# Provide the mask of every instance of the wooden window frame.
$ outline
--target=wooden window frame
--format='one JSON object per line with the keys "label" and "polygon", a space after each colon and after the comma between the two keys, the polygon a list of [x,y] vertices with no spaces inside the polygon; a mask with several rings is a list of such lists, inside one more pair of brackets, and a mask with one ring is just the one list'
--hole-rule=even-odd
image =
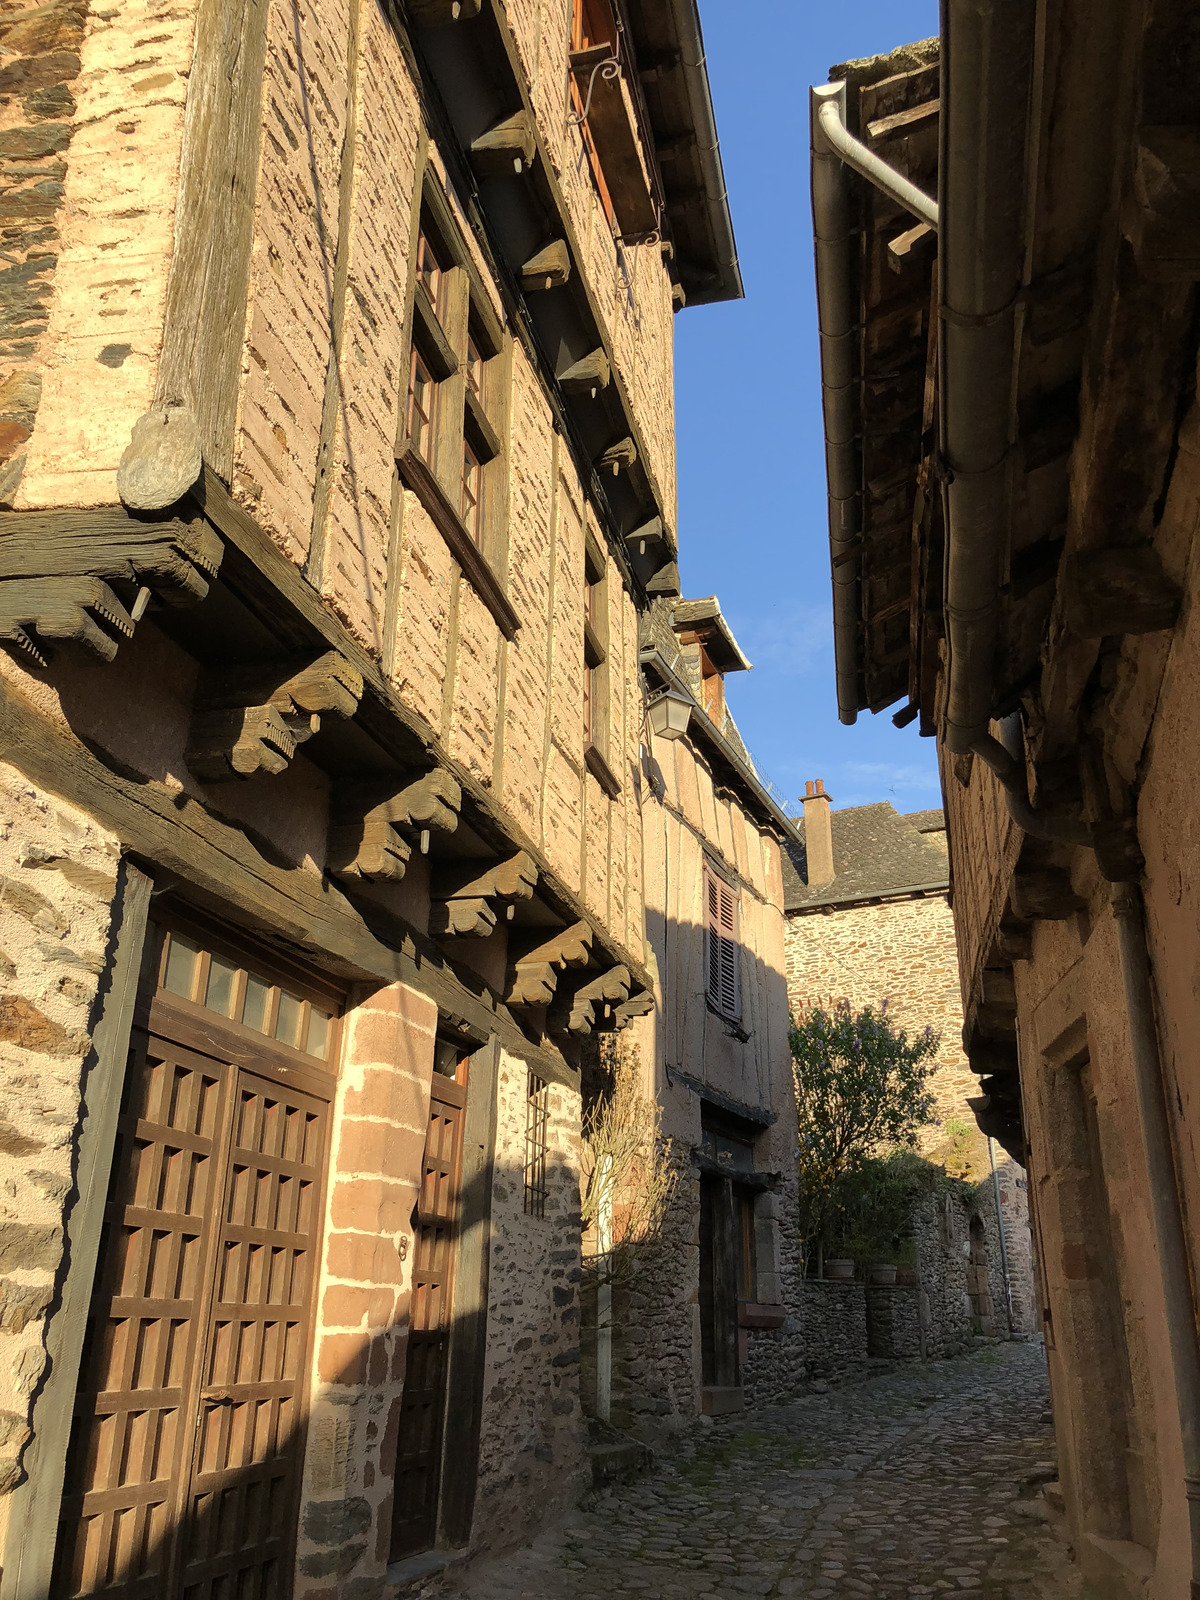
{"label": "wooden window frame", "polygon": [[[508,435],[511,376],[511,340],[495,314],[445,193],[427,168],[423,181],[408,295],[410,309],[408,380],[396,449],[397,468],[403,484],[417,496],[506,638],[513,639],[521,622],[506,594],[508,530]],[[419,441],[410,430],[414,352],[435,380],[427,434]],[[430,293],[419,265],[426,244],[439,263],[436,297]],[[467,447],[478,464],[478,491],[469,505],[465,497],[465,453]]]}
{"label": "wooden window frame", "polygon": [[[739,1026],[742,1017],[740,916],[740,895],[737,888],[705,862],[702,879],[705,950],[706,1001],[709,1008],[728,1022]],[[731,995],[726,994],[722,964],[728,948],[731,977]],[[722,897],[728,897],[729,918],[722,917]]]}
{"label": "wooden window frame", "polygon": [[585,599],[583,634],[584,678],[584,746],[585,764],[609,798],[617,798],[622,788],[608,762],[611,746],[611,671],[609,663],[609,604],[608,565],[601,547],[589,529],[585,533],[584,566]]}

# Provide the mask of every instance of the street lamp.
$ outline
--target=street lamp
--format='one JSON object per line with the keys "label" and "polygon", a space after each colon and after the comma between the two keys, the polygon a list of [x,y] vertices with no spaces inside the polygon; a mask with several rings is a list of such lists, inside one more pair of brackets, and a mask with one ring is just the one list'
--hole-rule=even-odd
{"label": "street lamp", "polygon": [[684,736],[688,728],[692,707],[691,699],[679,691],[668,687],[658,691],[647,699],[647,710],[652,731],[656,736],[674,741]]}

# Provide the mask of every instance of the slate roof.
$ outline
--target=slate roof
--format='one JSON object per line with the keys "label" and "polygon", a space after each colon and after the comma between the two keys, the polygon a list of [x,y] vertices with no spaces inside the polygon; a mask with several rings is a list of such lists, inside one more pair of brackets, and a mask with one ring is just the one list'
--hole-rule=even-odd
{"label": "slate roof", "polygon": [[[807,866],[803,843],[786,845],[783,858],[784,906],[788,912],[903,893],[907,890],[948,885],[948,860],[942,811],[936,810],[901,816],[888,801],[831,812],[835,875],[830,883],[810,890],[806,882]],[[803,837],[804,823],[796,825]]]}

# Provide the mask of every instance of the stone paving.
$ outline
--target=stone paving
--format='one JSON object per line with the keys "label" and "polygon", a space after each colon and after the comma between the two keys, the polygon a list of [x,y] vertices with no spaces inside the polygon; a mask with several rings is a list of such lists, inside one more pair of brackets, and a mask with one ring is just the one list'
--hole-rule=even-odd
{"label": "stone paving", "polygon": [[653,1474],[605,1494],[521,1551],[448,1574],[438,1592],[479,1600],[674,1600],[703,1595],[712,1599],[895,1600],[967,1591],[994,1600],[1070,1600],[1079,1590],[1067,1553],[1044,1524],[1038,1483],[1050,1475],[1053,1453],[1043,1352],[1039,1342],[994,1344],[957,1360],[907,1366],[803,1395],[791,1404],[755,1410],[696,1429]]}

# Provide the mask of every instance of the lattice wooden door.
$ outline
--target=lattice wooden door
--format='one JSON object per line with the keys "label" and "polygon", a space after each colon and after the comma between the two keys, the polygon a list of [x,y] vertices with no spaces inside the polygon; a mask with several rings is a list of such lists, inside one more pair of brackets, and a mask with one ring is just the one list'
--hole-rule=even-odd
{"label": "lattice wooden door", "polygon": [[[283,1600],[290,1591],[297,1499],[304,1447],[303,1404],[318,1252],[328,1108],[324,1098],[277,1080],[264,1042],[264,1071],[254,1072],[208,1053],[219,1032],[161,1004],[150,1012],[150,1030],[134,1032],[106,1217],[105,1244],[94,1290],[68,1460],[53,1595],[106,1595],[128,1600]],[[190,1048],[169,1035],[193,1033],[207,1048]]]}
{"label": "lattice wooden door", "polygon": [[434,1073],[420,1194],[415,1219],[412,1297],[404,1388],[398,1434],[392,1545],[392,1559],[430,1548],[436,1541],[448,1356],[453,1299],[453,1279],[458,1236],[467,1061],[464,1055],[455,1062],[454,1077]]}

